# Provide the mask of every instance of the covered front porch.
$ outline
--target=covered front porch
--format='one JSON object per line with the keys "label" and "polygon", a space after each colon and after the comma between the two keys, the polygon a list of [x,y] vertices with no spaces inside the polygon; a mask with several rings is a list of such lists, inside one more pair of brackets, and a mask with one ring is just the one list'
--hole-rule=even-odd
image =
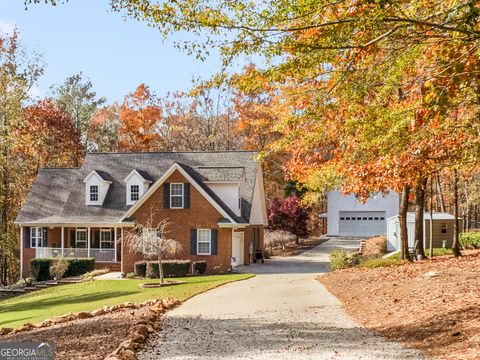
{"label": "covered front porch", "polygon": [[123,227],[114,225],[106,226],[74,226],[51,225],[47,226],[21,226],[20,230],[24,241],[25,249],[29,248],[34,251],[33,257],[38,258],[47,258],[60,256],[67,257],[90,257],[94,258],[96,263],[120,263],[122,258],[121,252],[124,236],[124,231]]}

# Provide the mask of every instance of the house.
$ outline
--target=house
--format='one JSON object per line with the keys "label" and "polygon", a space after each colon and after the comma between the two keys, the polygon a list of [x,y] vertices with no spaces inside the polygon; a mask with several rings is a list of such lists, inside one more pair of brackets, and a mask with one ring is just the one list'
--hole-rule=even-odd
{"label": "house", "polygon": [[263,231],[267,219],[261,166],[254,160],[256,153],[247,151],[226,152],[169,152],[147,153],[88,153],[80,168],[48,168],[40,170],[35,181],[15,222],[19,227],[21,246],[21,274],[28,274],[30,259],[63,255],[67,257],[95,257],[97,267],[132,272],[135,261],[143,259],[143,255],[132,253],[125,242],[125,235],[138,224],[145,226],[150,221],[156,223],[166,218],[171,223],[168,236],[182,243],[182,252],[175,255],[176,259],[206,260],[208,271],[227,270],[233,265],[248,264],[250,242],[255,250],[263,250]]}
{"label": "house", "polygon": [[386,219],[399,213],[399,196],[397,192],[391,191],[388,194],[378,193],[372,196],[364,203],[360,199],[353,195],[345,195],[340,191],[330,191],[327,195],[327,235],[332,236],[370,236],[386,234]]}
{"label": "house", "polygon": [[[432,213],[433,229],[433,247],[438,248],[451,247],[453,242],[455,217],[453,215],[446,213]],[[398,214],[387,219],[387,250],[390,251],[399,250],[401,246],[400,241],[399,218]],[[415,230],[415,214],[410,211],[407,215],[407,227],[409,247],[414,248]],[[430,213],[424,213],[424,247],[430,247]],[[462,219],[459,219],[459,228],[462,229]]]}

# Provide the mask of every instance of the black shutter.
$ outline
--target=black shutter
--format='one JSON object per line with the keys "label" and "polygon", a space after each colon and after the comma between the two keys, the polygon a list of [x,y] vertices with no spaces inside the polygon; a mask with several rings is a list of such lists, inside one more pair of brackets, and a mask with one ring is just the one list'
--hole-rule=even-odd
{"label": "black shutter", "polygon": [[75,230],[71,230],[70,233],[70,246],[74,248],[78,247],[76,245],[76,232]]}
{"label": "black shutter", "polygon": [[188,183],[184,183],[184,207],[185,209],[189,209],[190,207],[190,184]]}
{"label": "black shutter", "polygon": [[218,240],[217,242],[218,237],[218,233],[217,229],[211,229],[211,255],[217,255],[217,246]]}
{"label": "black shutter", "polygon": [[25,227],[25,231],[24,246],[26,248],[30,248],[31,246],[31,228],[29,227]]}
{"label": "black shutter", "polygon": [[197,255],[197,230],[195,229],[191,229],[190,249],[190,254],[193,255]]}
{"label": "black shutter", "polygon": [[41,246],[43,247],[47,247],[48,241],[48,228],[44,227],[43,230],[42,242]]}
{"label": "black shutter", "polygon": [[163,188],[164,189],[163,194],[163,206],[165,209],[169,209],[170,207],[170,184],[168,183],[164,183]]}

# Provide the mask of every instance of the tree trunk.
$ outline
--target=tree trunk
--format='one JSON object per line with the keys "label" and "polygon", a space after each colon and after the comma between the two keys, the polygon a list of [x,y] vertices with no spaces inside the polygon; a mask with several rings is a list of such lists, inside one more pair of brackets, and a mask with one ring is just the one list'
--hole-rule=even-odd
{"label": "tree trunk", "polygon": [[159,266],[159,272],[160,284],[164,284],[164,276],[162,262],[162,256],[161,251],[157,251],[158,262]]}
{"label": "tree trunk", "polygon": [[436,184],[437,190],[438,202],[440,206],[440,210],[441,212],[445,212],[445,205],[442,190],[441,186],[440,177],[438,174],[436,177]]}
{"label": "tree trunk", "polygon": [[400,250],[401,259],[412,261],[409,254],[408,239],[407,219],[408,207],[408,201],[410,190],[408,186],[405,186],[402,190],[402,195],[401,199],[399,216],[400,238],[401,245]]}
{"label": "tree trunk", "polygon": [[430,238],[429,247],[429,257],[433,259],[433,188],[434,190],[433,183],[433,175],[430,179],[430,203],[429,210],[430,214],[429,225],[429,240]]}
{"label": "tree trunk", "polygon": [[458,209],[458,173],[456,169],[455,169],[453,173],[453,187],[454,209],[454,215],[453,213],[455,219],[454,222],[454,236],[453,240],[452,249],[454,256],[457,257],[461,256],[460,248],[459,243],[459,232]]}
{"label": "tree trunk", "polygon": [[425,192],[426,180],[422,178],[418,183],[415,189],[415,254],[418,260],[419,260],[425,257],[424,246],[424,208]]}

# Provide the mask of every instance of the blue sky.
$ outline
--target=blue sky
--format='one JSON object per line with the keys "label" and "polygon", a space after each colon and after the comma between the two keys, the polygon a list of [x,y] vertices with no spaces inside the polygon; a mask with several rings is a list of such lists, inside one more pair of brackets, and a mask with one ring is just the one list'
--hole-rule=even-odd
{"label": "blue sky", "polygon": [[125,94],[134,90],[137,85],[143,82],[150,86],[158,95],[164,95],[170,92],[190,89],[192,77],[206,79],[221,69],[218,56],[211,56],[207,61],[202,62],[174,48],[172,39],[163,40],[158,32],[142,23],[124,19],[120,14],[111,12],[108,5],[108,0],[70,0],[65,4],[60,4],[54,7],[43,4],[31,5],[26,11],[22,0],[0,0],[0,31],[5,32],[17,26],[20,32],[22,43],[30,50],[34,50],[42,54],[46,65],[44,75],[33,92],[38,96],[45,96],[49,94],[49,89],[52,84],[59,84],[69,75],[81,71],[90,78],[98,95],[107,97],[109,102],[122,100]]}

